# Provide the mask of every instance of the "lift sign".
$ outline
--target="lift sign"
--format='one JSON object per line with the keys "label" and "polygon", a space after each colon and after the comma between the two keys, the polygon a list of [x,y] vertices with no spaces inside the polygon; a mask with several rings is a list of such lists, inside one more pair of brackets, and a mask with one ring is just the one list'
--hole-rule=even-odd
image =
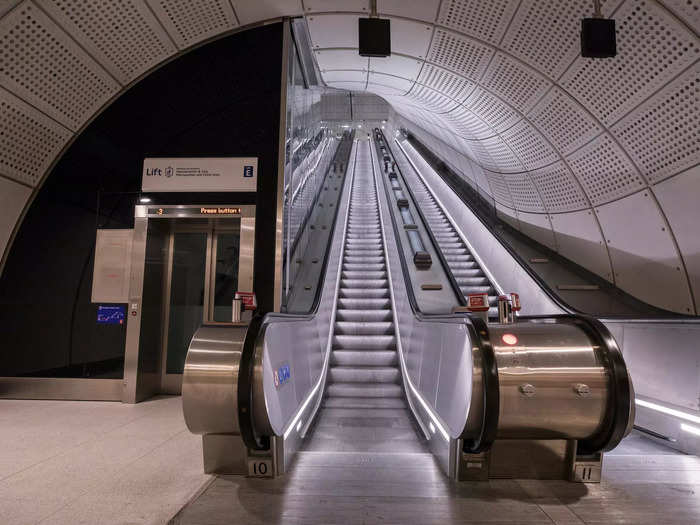
{"label": "lift sign", "polygon": [[286,383],[291,377],[289,365],[284,365],[273,371],[274,377],[274,384],[276,388],[278,388]]}
{"label": "lift sign", "polygon": [[97,315],[97,324],[115,324],[124,325],[126,313],[124,306],[109,306],[99,305]]}

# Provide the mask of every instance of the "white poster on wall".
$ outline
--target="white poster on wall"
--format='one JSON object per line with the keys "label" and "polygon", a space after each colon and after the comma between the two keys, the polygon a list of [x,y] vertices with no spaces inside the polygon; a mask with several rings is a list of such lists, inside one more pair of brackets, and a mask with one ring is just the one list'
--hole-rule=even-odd
{"label": "white poster on wall", "polygon": [[144,159],[142,178],[142,192],[256,192],[257,182],[258,159],[254,157],[214,157],[180,158],[153,157]]}
{"label": "white poster on wall", "polygon": [[98,229],[96,235],[96,242],[93,273],[92,294],[92,303],[102,302],[109,303],[128,303],[128,298],[130,279],[133,229]]}

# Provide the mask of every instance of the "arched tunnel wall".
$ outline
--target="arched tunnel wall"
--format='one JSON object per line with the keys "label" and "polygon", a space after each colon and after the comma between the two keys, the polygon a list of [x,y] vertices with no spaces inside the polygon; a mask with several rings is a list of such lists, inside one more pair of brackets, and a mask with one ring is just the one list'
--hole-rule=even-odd
{"label": "arched tunnel wall", "polygon": [[700,191],[699,89],[700,53],[700,0],[609,0],[603,3],[603,15],[617,20],[618,57],[597,61],[580,57],[579,23],[593,12],[590,0],[551,2],[512,0],[429,0],[418,2],[377,0],[378,14],[392,21],[392,57],[364,59],[357,52],[357,18],[367,15],[367,1],[237,0],[136,0],[99,4],[87,1],[9,0],[0,7],[0,117],[0,250],[11,237],[28,201],[67,142],[107,103],[135,80],[174,55],[218,35],[283,16],[304,16],[322,78],[329,87],[380,94],[417,134],[430,135],[444,158],[491,196],[502,214],[520,229],[644,301],[680,313],[697,314],[700,291],[700,237],[695,233],[700,214],[695,197]]}
{"label": "arched tunnel wall", "polygon": [[[96,326],[96,306],[90,302],[96,228],[133,228],[134,205],[140,190],[143,157],[150,155],[258,156],[259,186],[276,175],[280,103],[282,40],[280,23],[249,31],[241,32],[199,48],[162,67],[126,92],[80,134],[57,164],[35,197],[17,234],[0,281],[0,322],[4,338],[0,355],[0,376],[31,375],[120,377],[123,364],[125,326]],[[257,229],[266,236],[274,235],[274,217],[271,226],[258,222]],[[262,257],[274,258],[274,254],[258,253]]]}

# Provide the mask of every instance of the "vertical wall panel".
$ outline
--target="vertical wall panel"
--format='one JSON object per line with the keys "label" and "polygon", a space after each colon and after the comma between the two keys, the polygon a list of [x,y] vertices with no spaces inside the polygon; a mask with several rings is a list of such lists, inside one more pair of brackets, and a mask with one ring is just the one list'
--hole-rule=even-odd
{"label": "vertical wall panel", "polygon": [[545,214],[526,213],[518,210],[518,217],[520,224],[520,228],[521,232],[553,250],[557,250],[554,236],[547,215]]}
{"label": "vertical wall panel", "polygon": [[612,272],[608,255],[598,226],[591,210],[585,210],[576,212],[551,214],[551,223],[555,233],[558,251],[561,255],[574,261],[585,268],[609,281],[612,281]]}
{"label": "vertical wall panel", "polygon": [[601,206],[596,209],[611,255],[617,285],[642,300],[679,313],[689,314],[694,312],[687,280],[670,234],[651,195],[646,191],[642,191],[618,201]]}
{"label": "vertical wall panel", "polygon": [[680,249],[683,254],[692,289],[694,294],[696,309],[700,306],[700,206],[699,202],[700,194],[700,165],[652,187],[654,192],[665,213]]}

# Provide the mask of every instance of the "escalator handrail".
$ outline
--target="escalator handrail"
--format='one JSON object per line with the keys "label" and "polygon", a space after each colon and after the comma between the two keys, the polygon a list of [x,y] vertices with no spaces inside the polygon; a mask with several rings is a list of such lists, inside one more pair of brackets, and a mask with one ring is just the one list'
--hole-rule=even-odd
{"label": "escalator handrail", "polygon": [[[318,312],[324,286],[317,286],[311,310],[307,313],[298,314],[294,313],[258,312],[252,319],[247,331],[241,354],[237,389],[238,399],[239,431],[244,444],[251,450],[269,450],[269,438],[258,434],[255,429],[253,405],[253,394],[256,351],[262,341],[266,327],[272,322],[300,322],[312,320]],[[334,212],[320,274],[319,282],[323,283],[327,277],[329,256],[336,230],[340,206],[335,206]],[[346,188],[348,164],[347,162],[341,187],[340,201]],[[354,129],[349,140],[354,141]]]}

